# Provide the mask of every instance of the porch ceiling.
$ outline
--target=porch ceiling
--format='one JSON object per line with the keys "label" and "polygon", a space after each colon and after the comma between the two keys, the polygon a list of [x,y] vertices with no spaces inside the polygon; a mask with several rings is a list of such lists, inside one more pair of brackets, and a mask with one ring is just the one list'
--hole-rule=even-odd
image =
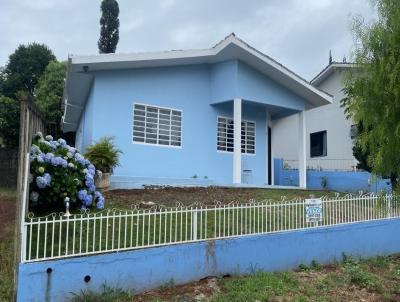
{"label": "porch ceiling", "polygon": [[[261,110],[267,110],[270,114],[272,120],[274,120],[289,116],[301,112],[301,110],[295,110],[291,108],[281,107],[283,106],[277,106],[260,102],[248,100],[242,100],[243,104],[242,102],[243,107],[246,106],[250,106],[258,108]],[[233,100],[229,100],[227,101],[210,104],[213,106],[218,106],[219,104],[224,105],[229,104],[227,103],[232,103],[232,109],[233,107]]]}

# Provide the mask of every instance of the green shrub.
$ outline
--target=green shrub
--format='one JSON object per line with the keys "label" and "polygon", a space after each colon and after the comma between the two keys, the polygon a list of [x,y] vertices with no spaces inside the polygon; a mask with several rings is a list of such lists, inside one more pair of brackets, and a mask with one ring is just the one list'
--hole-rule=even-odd
{"label": "green shrub", "polygon": [[73,302],[106,302],[113,301],[117,302],[128,301],[133,298],[133,294],[120,288],[114,288],[110,287],[103,283],[102,291],[98,293],[91,291],[83,291],[79,294],[74,294],[74,297],[70,300]]}
{"label": "green shrub", "polygon": [[85,156],[87,158],[95,165],[97,169],[105,173],[112,173],[113,169],[119,165],[119,155],[123,152],[117,148],[112,137],[103,137],[96,143],[89,146],[86,151]]}
{"label": "green shrub", "polygon": [[350,282],[353,284],[371,291],[383,292],[383,287],[378,277],[373,274],[363,270],[358,263],[346,263],[344,266],[345,272],[348,274]]}

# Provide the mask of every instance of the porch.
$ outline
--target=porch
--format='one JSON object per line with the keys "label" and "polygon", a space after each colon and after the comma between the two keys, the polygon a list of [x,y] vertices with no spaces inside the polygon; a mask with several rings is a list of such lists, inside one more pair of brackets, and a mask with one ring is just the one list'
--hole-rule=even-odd
{"label": "porch", "polygon": [[[229,152],[232,156],[232,183],[223,185],[229,187],[246,187],[269,188],[277,187],[274,181],[274,147],[272,144],[274,121],[283,117],[295,114],[299,115],[299,137],[298,154],[299,186],[291,186],[294,188],[307,188],[306,169],[306,120],[304,112],[297,107],[287,108],[266,103],[246,100],[239,98],[234,98],[233,100],[222,102],[212,104],[216,112],[218,118],[217,141],[217,150],[220,152]],[[225,118],[219,118],[220,114],[227,113],[233,118],[227,122]],[[260,166],[262,169],[262,179],[260,182],[259,172]],[[254,176],[254,168],[259,171]],[[257,124],[261,121],[261,125]]]}

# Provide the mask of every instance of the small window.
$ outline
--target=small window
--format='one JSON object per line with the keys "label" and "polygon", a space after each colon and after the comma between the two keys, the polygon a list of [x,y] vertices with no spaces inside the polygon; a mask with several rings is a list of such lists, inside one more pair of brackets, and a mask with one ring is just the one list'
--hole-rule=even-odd
{"label": "small window", "polygon": [[310,136],[310,156],[312,157],[327,156],[327,131],[320,131],[322,132],[311,133]]}
{"label": "small window", "polygon": [[134,104],[133,138],[133,142],[138,143],[152,144],[166,146],[181,147],[182,120],[182,112],[177,110],[139,104]]}
{"label": "small window", "polygon": [[351,139],[355,139],[358,133],[358,128],[356,124],[352,124],[354,125],[351,125],[350,132],[350,137]]}
{"label": "small window", "polygon": [[[233,119],[219,117],[217,124],[217,151],[234,152],[234,124]],[[241,152],[247,154],[255,154],[255,122],[249,121],[242,121],[241,126]]]}

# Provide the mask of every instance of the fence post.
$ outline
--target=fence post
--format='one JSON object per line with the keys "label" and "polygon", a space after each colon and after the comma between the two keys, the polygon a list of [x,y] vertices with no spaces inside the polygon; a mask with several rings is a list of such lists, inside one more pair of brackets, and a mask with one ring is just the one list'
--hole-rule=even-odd
{"label": "fence post", "polygon": [[45,122],[42,115],[34,104],[29,96],[20,99],[20,116],[19,135],[18,158],[18,172],[17,183],[15,227],[14,230],[15,234],[14,239],[14,288],[14,299],[16,299],[18,278],[18,271],[19,265],[23,259],[24,251],[21,249],[24,248],[23,243],[24,222],[27,208],[26,202],[27,204],[29,190],[28,186],[29,160],[29,151],[33,134],[38,131],[45,131]]}
{"label": "fence post", "polygon": [[387,202],[387,218],[391,218],[392,217],[391,213],[392,207],[392,195],[387,196],[389,195],[386,196]]}
{"label": "fence post", "polygon": [[197,240],[197,215],[198,211],[197,210],[197,206],[192,212],[192,221],[193,229],[192,240]]}

